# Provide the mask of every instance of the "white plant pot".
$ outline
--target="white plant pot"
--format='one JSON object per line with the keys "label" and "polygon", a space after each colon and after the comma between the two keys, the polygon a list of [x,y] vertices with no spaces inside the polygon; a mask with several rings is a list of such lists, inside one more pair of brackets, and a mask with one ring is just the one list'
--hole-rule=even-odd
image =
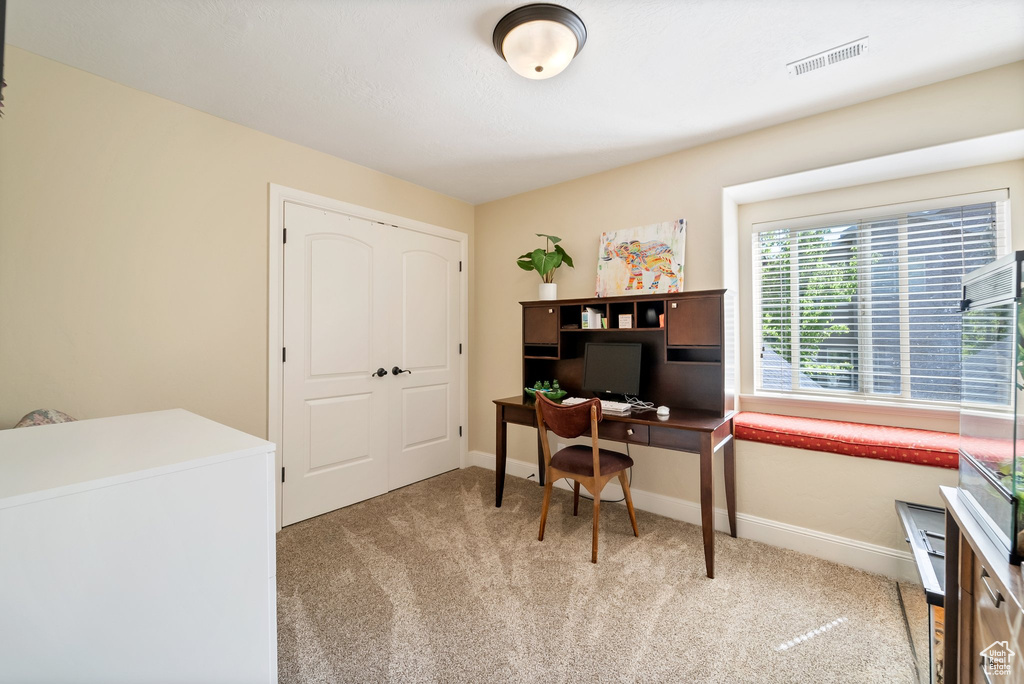
{"label": "white plant pot", "polygon": [[539,300],[557,300],[557,284],[553,283],[541,283],[539,286]]}

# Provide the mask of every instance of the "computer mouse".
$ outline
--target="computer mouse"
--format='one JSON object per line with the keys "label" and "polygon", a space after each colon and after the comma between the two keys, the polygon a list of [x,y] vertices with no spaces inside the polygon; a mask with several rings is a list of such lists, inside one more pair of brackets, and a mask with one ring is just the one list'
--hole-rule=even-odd
{"label": "computer mouse", "polygon": [[666,406],[662,405],[657,408],[657,414],[660,416],[665,416],[669,415],[669,408]]}

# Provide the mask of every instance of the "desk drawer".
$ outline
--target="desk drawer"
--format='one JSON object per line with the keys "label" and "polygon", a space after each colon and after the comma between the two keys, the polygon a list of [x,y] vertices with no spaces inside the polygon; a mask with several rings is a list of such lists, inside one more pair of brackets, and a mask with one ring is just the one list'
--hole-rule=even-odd
{"label": "desk drawer", "polygon": [[692,431],[663,427],[651,426],[649,445],[676,450],[686,451],[700,453],[700,433]]}
{"label": "desk drawer", "polygon": [[973,574],[974,598],[973,607],[976,633],[979,638],[979,649],[984,648],[994,641],[1009,640],[1011,648],[1019,648],[1020,644],[1013,641],[1013,635],[1019,633],[1024,614],[1017,610],[1002,584],[993,575],[981,558],[976,557]]}
{"label": "desk drawer", "polygon": [[[602,421],[598,427],[599,438],[604,439],[621,442],[626,442],[647,445],[649,442],[649,429],[647,425],[635,424],[613,421]],[[590,435],[589,430],[585,434]]]}
{"label": "desk drawer", "polygon": [[531,406],[505,406],[503,409],[504,418],[507,423],[532,426],[536,426],[536,409]]}

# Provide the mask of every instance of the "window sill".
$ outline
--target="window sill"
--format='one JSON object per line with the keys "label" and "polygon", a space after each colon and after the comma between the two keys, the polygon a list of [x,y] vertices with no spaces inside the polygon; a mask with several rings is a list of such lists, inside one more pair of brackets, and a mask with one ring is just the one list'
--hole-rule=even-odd
{"label": "window sill", "polygon": [[754,412],[848,421],[950,432],[959,432],[959,409],[955,407],[918,406],[874,400],[809,397],[758,392],[754,394],[740,394],[740,410]]}

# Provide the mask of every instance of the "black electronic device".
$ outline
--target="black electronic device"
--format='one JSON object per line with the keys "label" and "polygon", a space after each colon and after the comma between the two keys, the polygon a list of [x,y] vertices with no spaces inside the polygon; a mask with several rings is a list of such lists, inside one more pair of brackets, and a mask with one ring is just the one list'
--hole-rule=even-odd
{"label": "black electronic device", "polygon": [[585,345],[584,366],[582,389],[597,393],[608,393],[636,396],[639,392],[642,346],[638,343],[596,343],[592,342]]}

